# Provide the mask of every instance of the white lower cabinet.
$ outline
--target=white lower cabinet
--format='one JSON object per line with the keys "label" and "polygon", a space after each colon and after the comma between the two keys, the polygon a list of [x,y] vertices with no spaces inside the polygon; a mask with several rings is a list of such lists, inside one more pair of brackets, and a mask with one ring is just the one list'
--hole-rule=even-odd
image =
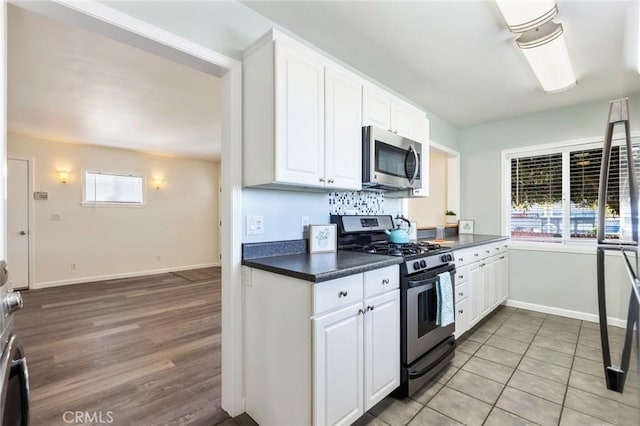
{"label": "white lower cabinet", "polygon": [[245,268],[246,355],[246,412],[261,425],[349,425],[396,388],[400,381],[400,302],[398,265],[387,267],[317,284],[257,269]]}
{"label": "white lower cabinet", "polygon": [[364,401],[363,396],[363,325],[362,304],[360,303],[319,317],[313,320],[314,340],[314,424],[321,425],[351,424],[363,414]]}
{"label": "white lower cabinet", "polygon": [[364,316],[364,411],[368,410],[399,386],[400,346],[400,306],[399,289],[379,296],[365,300],[365,310],[368,310]]}
{"label": "white lower cabinet", "polygon": [[[495,309],[507,299],[508,283],[508,244],[504,241],[476,246],[455,251],[456,265],[457,269],[456,278],[456,290],[458,299],[456,299],[456,339]],[[459,294],[458,289],[466,289],[466,302]]]}

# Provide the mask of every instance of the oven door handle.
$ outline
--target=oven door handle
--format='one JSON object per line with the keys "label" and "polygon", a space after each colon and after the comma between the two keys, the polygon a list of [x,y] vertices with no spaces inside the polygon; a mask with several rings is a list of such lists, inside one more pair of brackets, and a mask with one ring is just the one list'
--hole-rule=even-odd
{"label": "oven door handle", "polygon": [[418,378],[426,374],[439,364],[445,359],[455,350],[456,344],[455,340],[451,339],[452,340],[446,343],[451,347],[445,351],[439,358],[425,367],[419,371],[415,372],[409,371],[408,376],[410,380]]}
{"label": "oven door handle", "polygon": [[411,288],[418,287],[424,287],[424,291],[434,288],[436,280],[436,278],[430,278],[432,279],[422,280],[409,280],[407,285]]}

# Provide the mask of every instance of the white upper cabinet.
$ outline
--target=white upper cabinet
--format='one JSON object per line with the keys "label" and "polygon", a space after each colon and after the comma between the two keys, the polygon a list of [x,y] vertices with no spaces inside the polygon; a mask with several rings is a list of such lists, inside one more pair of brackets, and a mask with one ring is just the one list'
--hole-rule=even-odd
{"label": "white upper cabinet", "polygon": [[361,159],[362,139],[362,130],[361,126],[362,116],[362,84],[352,74],[328,65],[325,69],[325,165],[326,187],[331,187],[357,190],[361,189],[362,175],[361,168],[363,163],[357,160]]}
{"label": "white upper cabinet", "polygon": [[317,57],[291,47],[277,40],[275,54],[276,58],[275,105],[276,138],[275,143],[275,181],[279,182],[313,186],[320,185],[325,175],[324,116],[324,66],[322,61]]}
{"label": "white upper cabinet", "polygon": [[243,168],[244,186],[285,187],[302,187],[307,188],[361,190],[361,160],[362,84],[356,75],[334,64],[324,57],[288,38],[271,34],[246,53],[244,63],[244,102],[243,125],[244,133]]}
{"label": "white upper cabinet", "polygon": [[384,129],[421,143],[428,149],[428,121],[424,112],[401,100],[389,93],[371,85],[365,85],[363,89],[363,115],[362,126],[373,125]]}

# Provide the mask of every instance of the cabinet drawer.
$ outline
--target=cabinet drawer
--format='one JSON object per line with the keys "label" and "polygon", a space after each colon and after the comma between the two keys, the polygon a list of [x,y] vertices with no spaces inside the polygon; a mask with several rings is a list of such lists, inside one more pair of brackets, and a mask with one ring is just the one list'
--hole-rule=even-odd
{"label": "cabinet drawer", "polygon": [[367,298],[395,289],[399,288],[399,265],[391,265],[393,266],[385,267],[380,269],[364,272],[364,297]]}
{"label": "cabinet drawer", "polygon": [[314,285],[313,296],[314,315],[339,307],[348,305],[363,300],[363,275],[361,273]]}
{"label": "cabinet drawer", "polygon": [[455,280],[455,284],[456,286],[463,283],[467,282],[468,278],[469,266],[465,266],[461,267],[457,267],[456,269]]}
{"label": "cabinet drawer", "polygon": [[455,335],[456,339],[463,335],[469,327],[468,309],[468,298],[460,301],[455,304]]}
{"label": "cabinet drawer", "polygon": [[454,252],[455,262],[456,267],[458,268],[467,264],[472,263],[479,259],[475,258],[471,249],[464,249],[462,250],[458,250]]}
{"label": "cabinet drawer", "polygon": [[456,303],[468,297],[468,283],[462,283],[464,284],[456,285],[455,290],[454,301],[455,299]]}

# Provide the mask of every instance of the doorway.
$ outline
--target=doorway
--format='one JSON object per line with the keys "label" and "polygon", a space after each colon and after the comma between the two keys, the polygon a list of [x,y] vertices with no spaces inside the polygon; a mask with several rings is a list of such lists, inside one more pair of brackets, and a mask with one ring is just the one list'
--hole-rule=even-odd
{"label": "doorway", "polygon": [[[241,188],[242,163],[241,156],[241,63],[183,38],[96,2],[29,2],[16,5],[71,25],[75,25],[190,66],[213,73],[221,78],[223,87],[222,162],[221,178],[223,190],[221,199],[222,213],[221,241],[222,247],[222,406],[232,417],[243,412],[242,393],[242,367],[243,363],[242,342],[242,287],[240,281],[241,257],[241,222],[240,218],[242,193]],[[5,26],[2,30],[4,35],[6,28],[6,18],[0,24]],[[2,56],[6,67],[6,54]],[[6,13],[6,2],[2,7]],[[1,156],[0,161],[4,162],[5,158]],[[6,39],[0,44],[5,45]]]}
{"label": "doorway", "polygon": [[7,161],[7,261],[10,268],[10,276],[13,289],[29,289],[31,281],[31,203],[31,175],[32,165],[29,159],[9,157]]}

